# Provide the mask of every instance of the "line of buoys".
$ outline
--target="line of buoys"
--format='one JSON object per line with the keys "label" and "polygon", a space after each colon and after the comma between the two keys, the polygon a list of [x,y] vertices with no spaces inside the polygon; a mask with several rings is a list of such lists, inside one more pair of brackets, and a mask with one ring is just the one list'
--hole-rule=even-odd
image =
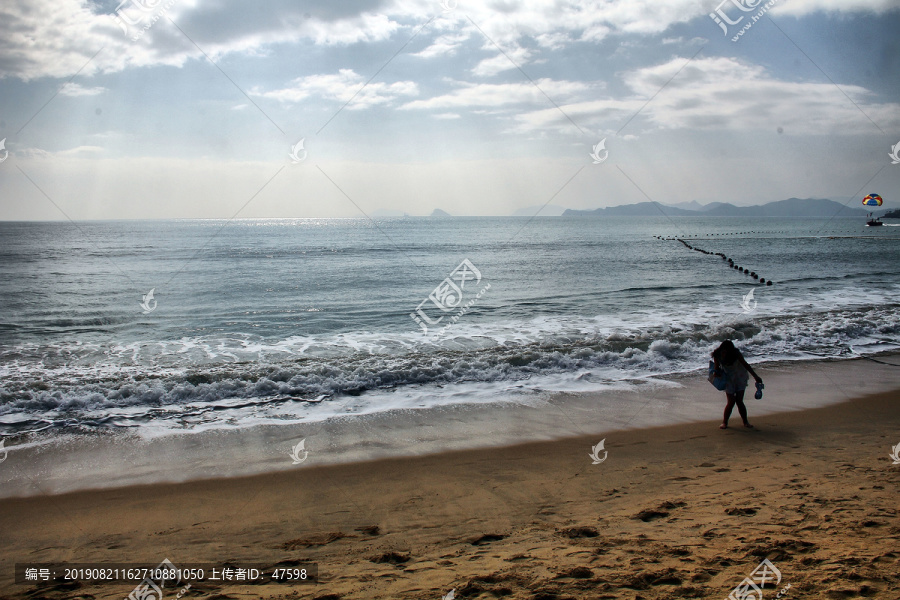
{"label": "line of buoys", "polygon": [[[755,231],[733,232],[719,232],[703,234],[684,234],[682,238],[705,238],[727,236],[752,235],[772,235],[791,234],[797,237],[819,237],[817,236],[800,236],[798,231],[779,230],[773,231]],[[670,241],[679,240],[679,237],[674,237],[652,236],[657,239]],[[830,233],[858,233],[858,230],[839,230],[833,231]]]}
{"label": "line of buoys", "polygon": [[712,255],[719,256],[728,263],[729,267],[747,275],[758,281],[760,284],[764,284],[768,286],[772,286],[773,282],[764,278],[759,277],[757,273],[741,266],[737,265],[733,259],[728,257],[724,253],[718,252],[714,253],[691,245],[682,238],[663,238],[660,236],[652,236],[658,239],[667,241],[676,240],[682,243],[686,248],[703,253],[707,255]]}

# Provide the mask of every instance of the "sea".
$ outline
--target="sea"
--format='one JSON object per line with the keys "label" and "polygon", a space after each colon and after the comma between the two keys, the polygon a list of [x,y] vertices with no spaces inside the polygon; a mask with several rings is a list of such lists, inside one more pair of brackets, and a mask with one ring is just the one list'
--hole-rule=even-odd
{"label": "sea", "polygon": [[751,363],[870,356],[900,348],[900,227],[868,228],[862,219],[671,217],[540,217],[269,219],[0,223],[0,436],[125,431],[147,437],[324,420],[345,413],[366,414],[458,404],[526,401],[539,394],[627,388],[650,378],[705,371],[711,349],[732,338]]}

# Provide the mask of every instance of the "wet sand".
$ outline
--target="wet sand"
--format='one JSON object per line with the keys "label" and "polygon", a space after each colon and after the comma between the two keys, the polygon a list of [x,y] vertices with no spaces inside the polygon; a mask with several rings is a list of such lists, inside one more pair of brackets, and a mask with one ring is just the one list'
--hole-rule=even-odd
{"label": "wet sand", "polygon": [[[601,438],[612,432],[707,420],[721,415],[724,399],[699,373],[659,377],[613,383],[613,388],[602,392],[505,394],[498,388],[496,403],[469,403],[461,396],[456,404],[364,414],[367,403],[353,397],[333,399],[316,407],[325,415],[340,414],[327,420],[215,430],[158,437],[137,435],[131,428],[104,435],[36,435],[30,438],[5,440],[10,457],[0,465],[0,498],[54,494],[90,489],[239,477],[272,472],[285,473],[317,466],[442,453],[447,451],[494,447],[591,435]],[[763,399],[752,399],[753,387],[748,390],[747,405],[752,417],[827,405],[864,395],[889,391],[900,387],[900,368],[868,360],[846,360],[826,362],[814,361],[756,364],[767,385]],[[291,448],[303,439],[309,458],[298,468],[290,458]],[[900,364],[900,354],[878,360]],[[736,410],[731,419],[739,420]]]}

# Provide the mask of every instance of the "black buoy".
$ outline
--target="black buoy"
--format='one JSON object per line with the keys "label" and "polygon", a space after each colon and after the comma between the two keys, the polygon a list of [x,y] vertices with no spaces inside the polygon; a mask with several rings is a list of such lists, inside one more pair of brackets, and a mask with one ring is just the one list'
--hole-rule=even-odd
{"label": "black buoy", "polygon": [[764,278],[760,278],[759,281],[761,283],[765,283],[766,281],[766,279]]}
{"label": "black buoy", "polygon": [[759,276],[754,273],[751,273],[751,277],[753,277],[755,279],[759,278],[757,277]]}
{"label": "black buoy", "polygon": [[773,285],[773,282],[770,280],[766,282],[766,285],[769,286]]}

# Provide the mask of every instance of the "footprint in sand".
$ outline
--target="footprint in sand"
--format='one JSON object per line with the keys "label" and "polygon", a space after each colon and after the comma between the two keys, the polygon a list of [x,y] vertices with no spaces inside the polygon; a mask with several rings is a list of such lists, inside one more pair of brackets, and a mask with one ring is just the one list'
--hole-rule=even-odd
{"label": "footprint in sand", "polygon": [[471,541],[471,545],[476,545],[476,546],[503,539],[507,536],[500,534],[485,534]]}
{"label": "footprint in sand", "polygon": [[573,539],[582,538],[593,538],[599,536],[599,532],[594,527],[574,527],[557,531],[559,535]]}
{"label": "footprint in sand", "polygon": [[733,507],[725,510],[725,513],[732,516],[752,516],[756,514],[758,510],[758,507]]}
{"label": "footprint in sand", "polygon": [[648,522],[669,516],[669,512],[646,509],[640,512],[636,515],[630,518],[636,520],[640,520],[644,522]]}

